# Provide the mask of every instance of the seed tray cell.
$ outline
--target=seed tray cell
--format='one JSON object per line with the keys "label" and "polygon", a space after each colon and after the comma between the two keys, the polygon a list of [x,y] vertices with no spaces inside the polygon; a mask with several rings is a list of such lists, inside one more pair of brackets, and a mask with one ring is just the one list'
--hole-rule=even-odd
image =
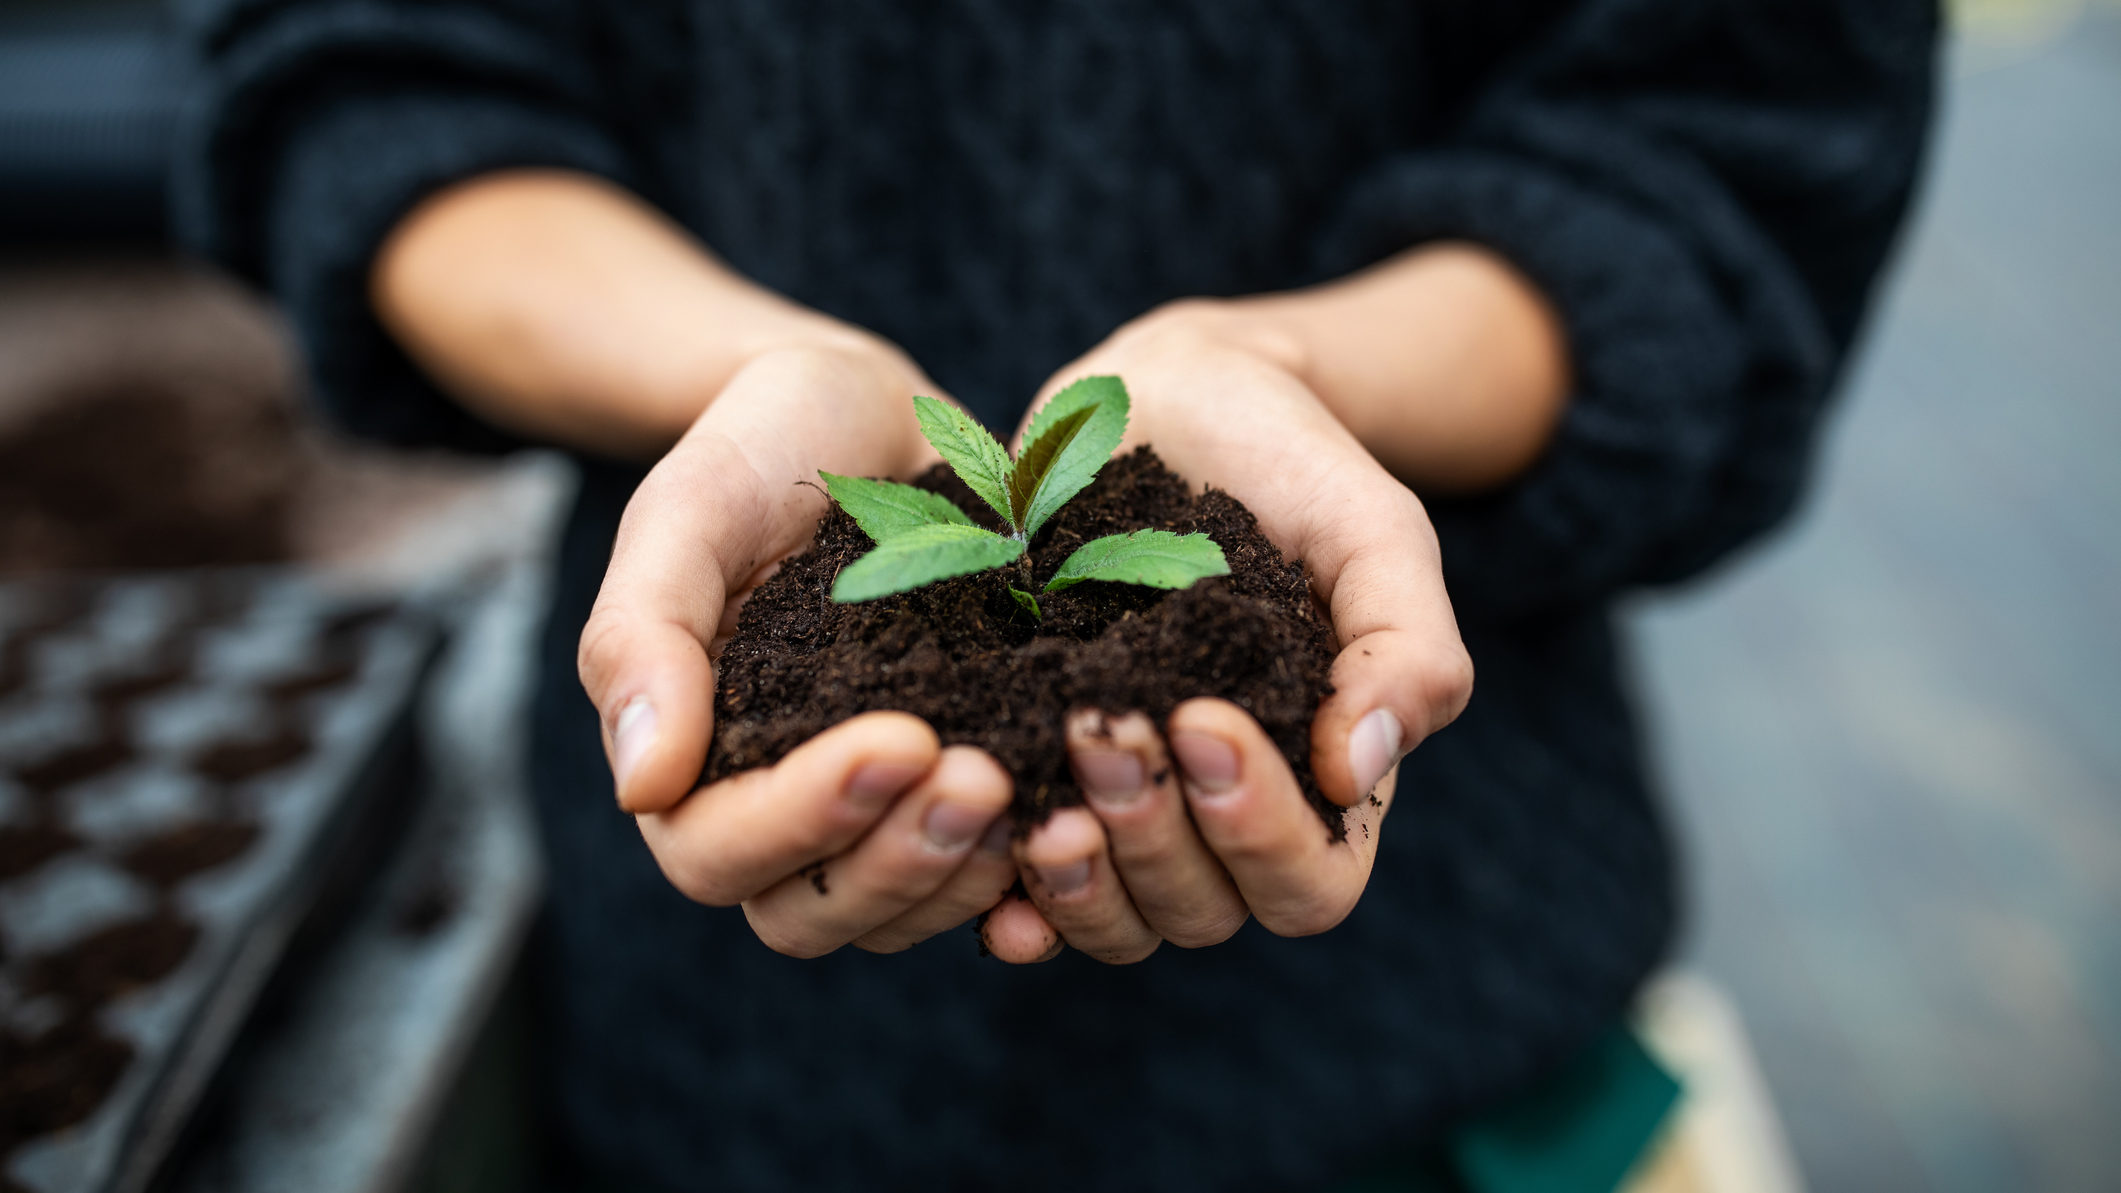
{"label": "seed tray cell", "polygon": [[290,573],[251,570],[70,583],[0,582],[0,1190],[137,1192],[151,1182],[298,928],[315,922],[336,881],[369,865],[410,794],[409,712],[437,636],[417,614],[338,598]]}

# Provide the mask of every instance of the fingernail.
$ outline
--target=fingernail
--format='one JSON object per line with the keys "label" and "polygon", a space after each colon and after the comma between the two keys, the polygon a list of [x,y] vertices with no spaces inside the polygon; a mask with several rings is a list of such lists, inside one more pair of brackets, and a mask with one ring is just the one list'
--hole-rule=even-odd
{"label": "fingernail", "polygon": [[1088,859],[1074,863],[1055,867],[1037,867],[1037,873],[1042,883],[1051,895],[1066,895],[1084,887],[1090,881],[1091,863]]}
{"label": "fingernail", "polygon": [[922,819],[923,834],[930,849],[939,853],[953,853],[964,849],[980,836],[994,818],[993,813],[980,809],[948,803],[939,803],[929,809]]}
{"label": "fingernail", "polygon": [[1115,805],[1129,804],[1139,797],[1144,787],[1144,768],[1138,756],[1130,752],[1092,748],[1073,751],[1073,762],[1087,798],[1094,802]]}
{"label": "fingernail", "polygon": [[616,790],[623,795],[634,771],[656,739],[657,717],[654,707],[645,696],[634,698],[622,707],[613,725],[614,776]]}
{"label": "fingernail", "polygon": [[1381,781],[1397,756],[1404,737],[1403,726],[1395,714],[1388,708],[1379,708],[1366,715],[1357,723],[1349,738],[1349,766],[1359,794],[1368,793]]}
{"label": "fingernail", "polygon": [[1189,784],[1200,793],[1219,794],[1235,788],[1239,778],[1239,760],[1235,748],[1225,741],[1209,734],[1194,732],[1180,732],[1172,735],[1170,742],[1173,752],[1177,754]]}
{"label": "fingernail", "polygon": [[1010,855],[1013,836],[1013,826],[1009,817],[1005,815],[996,819],[986,832],[979,847],[987,853],[1005,857]]}
{"label": "fingernail", "polygon": [[923,772],[920,768],[901,763],[869,763],[858,768],[849,779],[846,790],[849,801],[866,811],[890,802]]}

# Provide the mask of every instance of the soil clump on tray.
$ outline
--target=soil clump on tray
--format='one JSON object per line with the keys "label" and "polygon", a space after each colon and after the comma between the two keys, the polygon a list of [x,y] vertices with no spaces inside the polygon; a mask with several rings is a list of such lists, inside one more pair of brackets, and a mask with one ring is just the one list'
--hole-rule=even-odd
{"label": "soil clump on tray", "polygon": [[[1054,809],[1083,802],[1065,754],[1065,720],[1074,708],[1144,712],[1161,727],[1177,704],[1198,696],[1220,696],[1247,710],[1276,742],[1334,839],[1343,837],[1342,810],[1320,794],[1309,764],[1310,722],[1327,694],[1335,640],[1310,591],[1304,565],[1284,559],[1240,502],[1215,489],[1197,496],[1145,446],[1115,459],[1037,535],[1028,554],[1030,581],[1015,565],[940,582],[908,593],[856,604],[835,604],[828,594],[838,572],[873,546],[865,533],[836,505],[825,514],[811,548],[791,558],[751,595],[717,664],[715,737],[702,775],[707,782],[772,762],[824,730],[866,710],[901,710],[926,719],[945,744],[971,744],[991,753],[1017,780],[1013,813],[1020,827],[1040,822]],[[1222,547],[1232,573],[1175,591],[1091,580],[1052,594],[1037,591],[1069,554],[1091,538],[1146,528],[1206,533]],[[941,464],[912,483],[943,494],[988,528],[1003,530],[992,511]],[[1041,621],[1016,607],[1010,584],[1039,593]]]}

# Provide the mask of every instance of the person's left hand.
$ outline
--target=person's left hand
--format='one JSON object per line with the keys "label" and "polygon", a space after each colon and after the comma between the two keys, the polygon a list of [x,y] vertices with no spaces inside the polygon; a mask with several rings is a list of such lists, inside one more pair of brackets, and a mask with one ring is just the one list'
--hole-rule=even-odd
{"label": "person's left hand", "polygon": [[1322,792],[1349,810],[1345,840],[1331,841],[1274,743],[1250,716],[1224,699],[1198,698],[1179,705],[1162,728],[1132,709],[1080,710],[1068,724],[1069,754],[1088,806],[1059,811],[1014,847],[1029,899],[1007,898],[986,917],[982,938],[996,957],[1019,963],[1045,960],[1066,944],[1109,963],[1140,961],[1165,940],[1186,948],[1221,943],[1253,916],[1274,933],[1293,936],[1324,932],[1347,917],[1365,888],[1393,792],[1392,774],[1403,753],[1459,715],[1470,695],[1473,673],[1443,586],[1437,540],[1421,503],[1346,431],[1305,383],[1301,345],[1223,303],[1191,302],[1160,309],[1123,329],[1052,378],[1040,398],[1085,375],[1118,374],[1133,397],[1126,447],[1145,442],[1192,485],[1216,485],[1244,503],[1283,553],[1306,561],[1341,648],[1330,675],[1334,690],[1312,722],[1311,765]]}

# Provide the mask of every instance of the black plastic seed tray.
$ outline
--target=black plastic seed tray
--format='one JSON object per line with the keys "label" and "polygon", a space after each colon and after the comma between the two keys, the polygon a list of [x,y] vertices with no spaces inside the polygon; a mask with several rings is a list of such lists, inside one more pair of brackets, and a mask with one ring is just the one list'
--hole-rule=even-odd
{"label": "black plastic seed tray", "polygon": [[415,786],[409,714],[438,637],[426,619],[391,606],[340,599],[291,573],[247,570],[68,583],[0,582],[0,1172],[0,1190],[137,1192],[152,1183],[268,981],[353,877],[375,865]]}

